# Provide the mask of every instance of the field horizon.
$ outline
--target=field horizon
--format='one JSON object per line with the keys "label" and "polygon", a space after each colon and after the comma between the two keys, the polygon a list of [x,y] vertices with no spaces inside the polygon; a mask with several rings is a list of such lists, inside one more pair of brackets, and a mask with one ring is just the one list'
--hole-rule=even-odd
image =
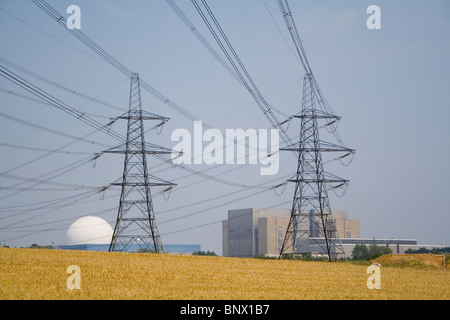
{"label": "field horizon", "polygon": [[[0,248],[0,300],[69,300],[73,299],[94,300],[108,300],[112,299],[131,300],[411,300],[450,300],[450,271],[438,268],[390,267],[380,266],[381,289],[368,289],[367,281],[371,274],[367,273],[367,265],[359,265],[354,263],[264,259],[141,253],[118,253],[87,251],[16,248]],[[73,275],[67,271],[70,266],[79,266],[80,289],[69,289],[68,280]]]}

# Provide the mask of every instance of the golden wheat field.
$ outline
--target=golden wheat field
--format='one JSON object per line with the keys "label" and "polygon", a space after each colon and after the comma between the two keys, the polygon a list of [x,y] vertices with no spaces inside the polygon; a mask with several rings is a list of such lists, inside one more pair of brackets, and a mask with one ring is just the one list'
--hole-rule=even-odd
{"label": "golden wheat field", "polygon": [[[272,260],[142,253],[119,253],[34,249],[0,248],[0,299],[101,299],[200,300],[204,299],[223,300],[291,300],[314,299],[402,299],[450,299],[450,274],[448,269],[430,268],[426,269],[381,267],[381,289],[369,290],[366,284],[370,274],[366,273],[367,266],[341,262],[330,263],[324,262],[281,260]],[[66,282],[71,275],[65,272],[71,264],[80,267],[80,289],[69,289]]]}

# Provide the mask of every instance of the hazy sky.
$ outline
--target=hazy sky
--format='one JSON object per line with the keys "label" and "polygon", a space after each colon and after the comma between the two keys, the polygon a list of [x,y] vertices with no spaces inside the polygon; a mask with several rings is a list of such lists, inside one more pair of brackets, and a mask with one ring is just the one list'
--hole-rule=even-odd
{"label": "hazy sky", "polygon": [[[325,163],[325,170],[351,181],[344,196],[339,198],[330,190],[331,209],[349,211],[349,218],[361,220],[361,237],[418,239],[419,244],[450,244],[450,187],[450,94],[448,77],[450,69],[450,3],[446,0],[419,1],[345,0],[290,0],[290,5],[315,77],[333,110],[342,117],[338,130],[346,146],[358,150],[352,162],[347,168],[338,162]],[[89,160],[94,154],[119,144],[115,140],[54,107],[40,103],[36,97],[2,77],[0,81],[0,243],[13,246],[64,244],[66,231],[72,222],[84,215],[100,216],[114,226],[121,189],[112,186],[102,195],[98,189],[121,178],[123,163],[122,155],[104,154],[93,164]],[[250,95],[212,56],[163,0],[143,1],[47,1],[67,18],[66,7],[75,4],[81,8],[81,31],[151,86],[203,122],[224,132],[228,129],[270,128],[269,123]],[[0,0],[0,63],[69,105],[104,124],[128,109],[129,79],[99,57],[30,1]],[[188,166],[224,180],[220,182],[194,175],[149,156],[150,173],[178,184],[166,201],[158,188],[152,189],[158,227],[164,244],[201,244],[202,250],[214,250],[221,255],[221,223],[230,209],[275,207],[290,208],[294,190],[290,183],[279,196],[270,187],[281,183],[296,171],[296,161],[289,153],[281,153],[279,173],[274,176],[260,176],[258,165]],[[215,0],[208,3],[248,71],[280,121],[300,111],[304,70],[293,52],[291,40],[275,0]],[[172,148],[171,133],[181,127],[193,132],[193,122],[142,89],[143,109],[171,118],[159,135],[154,129],[147,132],[146,141]],[[190,0],[175,1],[212,46],[218,48]],[[366,25],[367,7],[374,4],[381,8],[381,30],[369,30]],[[4,59],[70,90],[65,90],[7,66]],[[292,138],[298,137],[300,121],[292,120],[287,131]],[[118,120],[111,128],[125,136],[126,124]],[[321,140],[336,142],[325,131],[321,133]],[[100,103],[84,98],[72,91],[97,99]],[[145,122],[147,130],[156,124]]]}

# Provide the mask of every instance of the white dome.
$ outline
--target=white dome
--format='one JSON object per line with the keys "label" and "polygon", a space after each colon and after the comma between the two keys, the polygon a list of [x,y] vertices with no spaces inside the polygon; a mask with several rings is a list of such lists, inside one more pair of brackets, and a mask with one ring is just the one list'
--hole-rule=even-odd
{"label": "white dome", "polygon": [[113,230],[109,224],[104,220],[98,217],[92,216],[85,216],[75,221],[69,228],[66,235],[67,241],[67,245],[86,244],[109,244],[111,241],[113,233]]}

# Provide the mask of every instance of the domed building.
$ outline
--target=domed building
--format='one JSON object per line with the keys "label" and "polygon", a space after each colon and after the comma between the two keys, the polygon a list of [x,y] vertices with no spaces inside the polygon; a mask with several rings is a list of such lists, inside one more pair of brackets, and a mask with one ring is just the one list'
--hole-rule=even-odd
{"label": "domed building", "polygon": [[[69,250],[108,251],[113,235],[113,229],[109,223],[103,219],[95,216],[86,216],[78,219],[71,224],[66,234],[66,244],[55,246],[56,249]],[[167,253],[171,253],[190,254],[194,252],[202,251],[200,245],[194,244],[164,244],[164,251]],[[135,252],[139,249],[139,246],[135,245],[130,247],[128,251]]]}
{"label": "domed building", "polygon": [[67,232],[66,237],[67,241],[66,242],[67,245],[95,244],[110,244],[113,234],[113,230],[111,226],[104,220],[98,217],[92,216],[86,216],[79,219],[72,223]]}

